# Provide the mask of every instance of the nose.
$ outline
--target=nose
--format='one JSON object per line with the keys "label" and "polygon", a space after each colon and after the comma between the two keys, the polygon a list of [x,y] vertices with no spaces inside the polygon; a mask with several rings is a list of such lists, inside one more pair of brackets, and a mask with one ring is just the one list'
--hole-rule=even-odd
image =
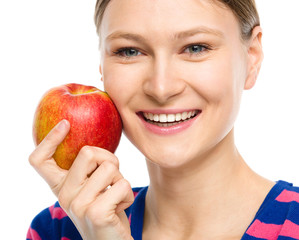
{"label": "nose", "polygon": [[143,82],[143,92],[148,96],[160,104],[164,104],[183,93],[186,87],[186,83],[180,76],[179,71],[179,67],[175,67],[175,63],[165,57],[163,57],[153,59],[151,63],[145,78]]}

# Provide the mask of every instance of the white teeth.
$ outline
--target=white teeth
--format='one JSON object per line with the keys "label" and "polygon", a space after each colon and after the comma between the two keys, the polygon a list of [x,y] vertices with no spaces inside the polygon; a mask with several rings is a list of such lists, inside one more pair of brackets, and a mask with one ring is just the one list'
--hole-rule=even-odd
{"label": "white teeth", "polygon": [[149,119],[153,121],[154,119],[154,114],[150,113],[148,113],[148,115]]}
{"label": "white teeth", "polygon": [[160,114],[159,117],[159,121],[165,123],[163,122],[167,122],[167,118],[166,114]]}
{"label": "white teeth", "polygon": [[144,111],[143,116],[148,120],[150,120],[155,122],[164,123],[174,123],[179,121],[188,119],[196,115],[199,112],[196,110],[192,111],[173,114],[161,114],[145,113]]}
{"label": "white teeth", "polygon": [[180,113],[177,113],[176,115],[176,119],[174,120],[179,121],[180,121],[182,117]]}
{"label": "white teeth", "polygon": [[175,114],[168,114],[167,117],[167,122],[174,122],[175,120]]}
{"label": "white teeth", "polygon": [[182,115],[182,120],[188,119],[187,118],[187,112],[183,112]]}

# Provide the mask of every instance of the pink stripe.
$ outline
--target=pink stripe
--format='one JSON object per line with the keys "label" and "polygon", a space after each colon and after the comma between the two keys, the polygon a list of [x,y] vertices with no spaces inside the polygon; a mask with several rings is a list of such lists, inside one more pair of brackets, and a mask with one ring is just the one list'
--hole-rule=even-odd
{"label": "pink stripe", "polygon": [[[131,226],[131,215],[133,214],[130,214],[128,218],[129,223]],[[134,196],[135,199],[136,197],[137,196],[139,192],[133,192]]]}
{"label": "pink stripe", "polygon": [[282,225],[271,224],[267,224],[262,222],[261,221],[256,219],[253,223],[249,228],[246,233],[251,236],[258,238],[263,238],[269,240],[275,240],[278,238],[280,230],[281,230],[282,226]]}
{"label": "pink stripe", "polygon": [[63,237],[62,236],[61,240],[71,240],[69,238]]}
{"label": "pink stripe", "polygon": [[62,208],[58,207],[54,207],[54,205],[49,208],[49,209],[52,219],[56,219],[55,218],[59,220],[60,220],[65,217],[67,217],[67,215]]}
{"label": "pink stripe", "polygon": [[290,202],[295,201],[299,203],[299,193],[291,191],[289,191],[285,189],[285,191],[284,189],[276,199],[277,201],[282,202]]}
{"label": "pink stripe", "polygon": [[286,220],[285,223],[284,223],[281,231],[280,234],[282,236],[290,237],[295,239],[299,239],[299,225],[298,225],[294,223],[289,220]]}
{"label": "pink stripe", "polygon": [[139,192],[133,192],[134,195],[134,199],[138,194]]}
{"label": "pink stripe", "polygon": [[33,240],[42,240],[38,233],[33,229],[30,227],[27,233],[27,235],[26,239]]}
{"label": "pink stripe", "polygon": [[128,220],[130,225],[131,225],[131,215],[130,213]]}

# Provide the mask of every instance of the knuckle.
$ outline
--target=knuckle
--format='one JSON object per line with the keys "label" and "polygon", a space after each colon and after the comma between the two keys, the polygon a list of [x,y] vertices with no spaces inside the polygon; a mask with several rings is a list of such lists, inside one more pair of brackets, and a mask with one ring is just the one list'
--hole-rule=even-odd
{"label": "knuckle", "polygon": [[37,148],[29,155],[28,160],[31,166],[35,168],[39,168],[39,167],[43,161],[43,159],[41,157],[39,151],[38,153],[38,148]]}
{"label": "knuckle", "polygon": [[93,158],[94,154],[94,152],[93,147],[89,146],[83,146],[80,151],[79,153],[83,158],[87,158],[88,159]]}
{"label": "knuckle", "polygon": [[104,157],[112,163],[118,168],[119,168],[119,161],[117,157],[116,158],[115,154],[103,148],[98,148],[98,149],[102,154],[103,158]]}
{"label": "knuckle", "polygon": [[131,185],[128,180],[127,180],[123,178],[120,180],[120,182],[121,186],[124,191],[132,191]]}
{"label": "knuckle", "polygon": [[114,165],[116,164],[114,164],[109,161],[104,161],[101,165],[101,169],[102,167],[104,171],[108,173],[112,173],[118,170],[116,166]]}
{"label": "knuckle", "polygon": [[130,196],[132,193],[132,189],[131,185],[128,180],[127,180],[124,178],[123,178],[118,181],[119,189],[120,189],[122,193],[122,197],[125,198],[131,197]]}
{"label": "knuckle", "polygon": [[110,214],[112,215],[107,215],[106,213],[105,220],[104,218],[101,222],[97,222],[97,224],[101,224],[107,226],[115,225],[116,221],[115,221],[116,219],[114,213],[112,214],[114,215]]}
{"label": "knuckle", "polygon": [[119,162],[118,158],[114,154],[107,150],[102,148],[95,148],[98,154],[100,155],[108,161],[109,161],[114,164],[118,169],[119,167]]}
{"label": "knuckle", "polygon": [[114,155],[113,156],[113,160],[112,158],[113,162],[118,169],[119,167],[119,162],[118,158]]}
{"label": "knuckle", "polygon": [[81,211],[82,211],[82,205],[80,201],[76,199],[75,199],[70,203],[69,210],[73,215],[78,216],[79,216]]}
{"label": "knuckle", "polygon": [[121,187],[123,191],[123,198],[127,199],[127,202],[129,202],[133,203],[135,198],[134,197],[134,196],[131,185],[128,180],[124,179],[121,179],[120,181]]}
{"label": "knuckle", "polygon": [[111,153],[112,152],[107,151],[108,154],[107,159],[112,163],[118,168],[119,168],[119,161],[115,154]]}
{"label": "knuckle", "polygon": [[28,159],[31,166],[36,167],[38,165],[38,161],[39,162],[37,157],[36,156],[36,152],[35,151],[30,154]]}

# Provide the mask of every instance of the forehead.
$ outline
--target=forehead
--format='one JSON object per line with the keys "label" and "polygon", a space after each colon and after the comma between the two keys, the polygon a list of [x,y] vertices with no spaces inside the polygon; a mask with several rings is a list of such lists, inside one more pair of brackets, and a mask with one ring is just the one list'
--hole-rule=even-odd
{"label": "forehead", "polygon": [[115,31],[132,32],[149,37],[150,38],[162,36],[170,36],[175,32],[185,31],[187,29],[192,29],[199,26],[220,32],[224,32],[228,35],[234,34],[239,31],[238,21],[230,10],[220,5],[218,1],[212,0],[111,0],[104,13],[103,19],[100,32],[103,41],[109,35]]}

